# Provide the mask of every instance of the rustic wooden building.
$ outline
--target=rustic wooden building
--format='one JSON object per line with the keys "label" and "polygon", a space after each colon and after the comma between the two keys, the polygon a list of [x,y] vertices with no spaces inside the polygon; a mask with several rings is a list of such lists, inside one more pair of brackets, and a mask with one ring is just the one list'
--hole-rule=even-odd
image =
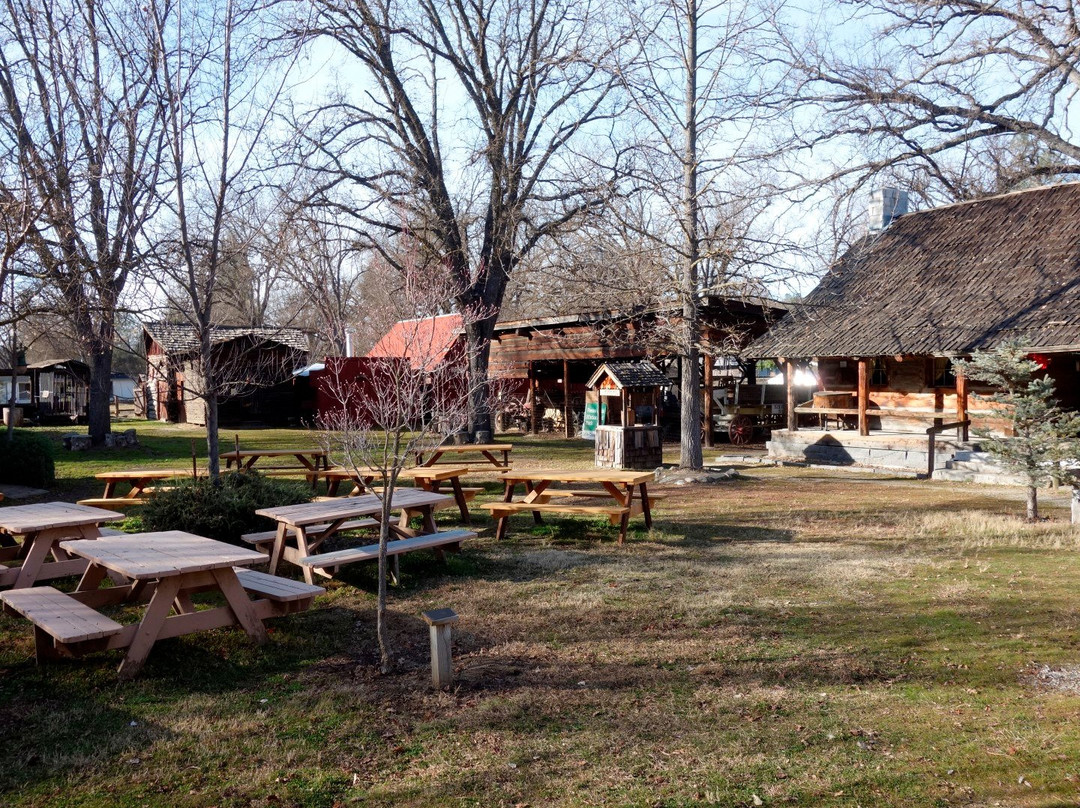
{"label": "rustic wooden building", "polygon": [[[222,389],[219,395],[219,419],[222,426],[250,423],[281,425],[298,422],[299,416],[292,371],[306,364],[308,355],[308,333],[298,328],[215,326],[211,336],[213,360],[222,377]],[[205,388],[198,362],[198,340],[195,328],[188,324],[156,322],[144,324],[144,345],[148,362],[147,384],[152,400],[148,406],[159,420],[204,425],[206,417],[202,394]]]}
{"label": "rustic wooden building", "polygon": [[[22,410],[21,417],[27,421],[40,424],[74,422],[85,419],[89,395],[90,371],[88,364],[76,359],[48,359],[24,364],[13,370],[16,381],[16,408]],[[6,408],[10,400],[12,369],[2,369],[0,373],[0,403]]]}
{"label": "rustic wooden building", "polygon": [[[800,364],[815,364],[821,388],[813,399],[789,410],[787,430],[773,433],[774,453],[923,468],[927,467],[927,431],[945,424],[969,421],[976,426],[995,427],[994,412],[971,395],[976,391],[953,366],[953,360],[1016,339],[1029,349],[1055,380],[1059,397],[1068,407],[1080,407],[1080,182],[1042,187],[898,216],[894,221],[880,221],[830,269],[813,292],[743,353],[750,358],[778,358],[790,371]],[[832,431],[826,439],[806,425],[831,423],[852,428]],[[958,441],[945,444],[943,452],[964,442],[967,430],[958,426]],[[902,441],[913,433],[922,436],[915,444]]]}
{"label": "rustic wooden building", "polygon": [[[536,433],[543,428],[563,430],[568,437],[584,412],[587,383],[599,366],[609,360],[651,359],[666,373],[671,383],[668,405],[663,409],[670,432],[677,431],[677,396],[681,363],[663,336],[677,326],[678,318],[669,312],[599,312],[502,322],[496,326],[490,357],[491,376],[502,380],[527,406],[527,428]],[[717,397],[714,393],[735,377],[754,385],[757,381],[752,364],[734,358],[751,339],[762,334],[785,310],[785,304],[760,298],[731,298],[709,297],[701,300],[703,357],[702,361],[706,423],[712,423]]]}

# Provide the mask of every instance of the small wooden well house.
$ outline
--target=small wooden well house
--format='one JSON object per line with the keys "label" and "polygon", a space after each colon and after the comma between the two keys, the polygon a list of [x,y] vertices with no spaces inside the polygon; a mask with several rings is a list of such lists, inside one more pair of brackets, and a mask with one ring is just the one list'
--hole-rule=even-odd
{"label": "small wooden well house", "polygon": [[663,371],[650,361],[632,361],[619,363],[605,363],[598,368],[588,382],[587,404],[590,399],[596,402],[600,418],[595,431],[595,463],[597,467],[625,469],[652,469],[662,464],[661,431],[659,425],[659,409],[661,389],[671,383]]}

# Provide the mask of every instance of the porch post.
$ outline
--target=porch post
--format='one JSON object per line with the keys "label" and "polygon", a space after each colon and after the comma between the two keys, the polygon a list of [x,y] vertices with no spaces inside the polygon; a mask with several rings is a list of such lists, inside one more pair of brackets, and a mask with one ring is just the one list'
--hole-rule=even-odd
{"label": "porch post", "polygon": [[708,354],[703,354],[704,368],[703,378],[705,391],[704,412],[704,438],[705,446],[710,448],[714,447],[713,432],[712,428],[714,409],[713,386],[714,382],[713,375],[713,357]]}
{"label": "porch post", "polygon": [[786,394],[787,429],[791,432],[797,431],[797,419],[795,409],[796,404],[795,399],[794,381],[795,371],[795,364],[793,360],[785,360],[784,367]]}
{"label": "porch post", "polygon": [[860,435],[865,436],[869,436],[869,425],[867,412],[869,399],[869,360],[865,358],[858,358],[858,422]]}
{"label": "porch post", "polygon": [[[966,421],[968,418],[968,381],[964,375],[962,367],[956,367],[955,371],[956,385],[957,405],[956,414],[957,421]],[[969,429],[966,425],[961,427],[961,440],[965,441],[969,441]]]}
{"label": "porch post", "polygon": [[566,438],[573,438],[573,415],[570,398],[570,393],[569,370],[568,360],[563,359],[563,384],[564,406],[564,433]]}
{"label": "porch post", "polygon": [[540,423],[539,404],[538,388],[534,365],[530,359],[528,368],[529,382],[529,393],[531,400],[530,415],[531,423],[530,425],[532,434],[538,435]]}

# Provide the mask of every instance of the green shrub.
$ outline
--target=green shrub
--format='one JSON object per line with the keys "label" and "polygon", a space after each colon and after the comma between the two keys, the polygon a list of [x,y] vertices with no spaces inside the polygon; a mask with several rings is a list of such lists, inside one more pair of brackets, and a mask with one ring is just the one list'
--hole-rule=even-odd
{"label": "green shrub", "polygon": [[311,489],[304,483],[274,480],[252,472],[223,474],[216,485],[206,478],[183,481],[171,490],[159,492],[146,503],[141,514],[144,531],[180,530],[239,545],[241,534],[274,528],[276,524],[267,518],[255,516],[254,511],[261,508],[301,503],[311,500]]}
{"label": "green shrub", "polygon": [[5,432],[0,430],[0,482],[45,488],[52,487],[55,483],[55,473],[52,443],[46,436],[23,430],[16,430],[13,434],[13,441],[8,443]]}

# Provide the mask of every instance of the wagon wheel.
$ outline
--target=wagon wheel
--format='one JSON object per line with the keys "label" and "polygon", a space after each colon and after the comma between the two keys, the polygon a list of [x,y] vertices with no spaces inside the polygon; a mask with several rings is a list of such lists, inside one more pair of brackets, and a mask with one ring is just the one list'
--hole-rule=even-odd
{"label": "wagon wheel", "polygon": [[747,444],[751,441],[753,434],[753,423],[750,417],[745,415],[737,415],[732,418],[728,426],[728,435],[730,443],[736,445],[743,445]]}

